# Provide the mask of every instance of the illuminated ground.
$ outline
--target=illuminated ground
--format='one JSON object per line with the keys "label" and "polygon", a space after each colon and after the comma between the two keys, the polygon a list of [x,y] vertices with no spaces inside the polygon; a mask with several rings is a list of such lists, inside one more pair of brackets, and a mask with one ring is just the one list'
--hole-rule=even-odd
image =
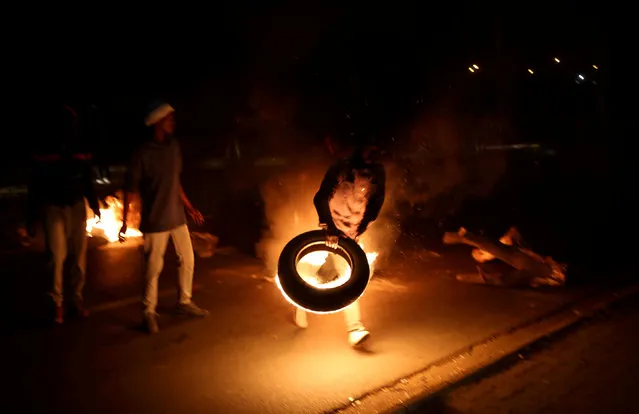
{"label": "illuminated ground", "polygon": [[[259,263],[233,255],[197,261],[197,303],[211,310],[212,316],[202,320],[185,320],[162,311],[160,334],[152,338],[138,331],[140,308],[135,299],[141,288],[137,278],[140,264],[135,249],[118,249],[90,252],[92,278],[87,289],[87,300],[95,307],[107,308],[83,322],[70,322],[61,327],[46,327],[39,318],[43,296],[38,289],[48,282],[35,272],[38,261],[25,253],[1,256],[9,299],[4,302],[3,322],[9,323],[1,363],[5,395],[12,396],[1,401],[0,412],[36,411],[109,413],[114,412],[321,412],[341,406],[359,395],[412,372],[433,361],[482,338],[557,307],[584,292],[542,292],[504,290],[460,284],[451,279],[454,271],[467,265],[468,254],[439,258],[426,253],[399,255],[394,268],[373,282],[362,301],[363,316],[373,335],[367,352],[355,352],[347,346],[342,315],[310,316],[310,328],[303,332],[291,323],[292,311],[272,283],[264,280]],[[175,271],[167,270],[161,279],[162,304],[170,309]],[[169,270],[174,262],[168,259],[166,265]]]}
{"label": "illuminated ground", "polygon": [[460,386],[438,399],[429,401],[415,408],[413,412],[439,414],[476,413],[488,414],[505,413],[626,413],[637,412],[635,399],[636,377],[639,361],[636,352],[639,342],[639,336],[631,334],[639,322],[639,306],[636,297],[608,313],[573,329],[553,340],[542,344],[523,354],[518,362],[490,375]]}

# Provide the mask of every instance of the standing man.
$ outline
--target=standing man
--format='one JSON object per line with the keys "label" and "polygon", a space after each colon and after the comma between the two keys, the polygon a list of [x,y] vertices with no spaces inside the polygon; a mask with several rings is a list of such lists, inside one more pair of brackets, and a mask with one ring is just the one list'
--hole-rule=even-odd
{"label": "standing man", "polygon": [[143,301],[144,310],[143,316],[146,327],[150,333],[156,333],[158,329],[156,308],[158,297],[158,280],[163,267],[164,257],[170,237],[179,260],[179,289],[177,311],[183,314],[200,317],[208,315],[208,311],[200,308],[191,301],[194,267],[194,255],[189,231],[186,224],[185,209],[196,224],[200,225],[204,221],[201,213],[194,208],[184,193],[180,180],[182,165],[181,151],[178,143],[173,137],[175,126],[174,109],[165,103],[154,108],[145,119],[145,124],[153,129],[152,139],[142,145],[135,154],[130,169],[124,198],[123,225],[119,235],[123,238],[127,228],[126,221],[131,194],[136,192],[140,194],[142,209],[140,230],[144,233],[144,248],[146,263],[146,285]]}
{"label": "standing man", "polygon": [[[357,241],[366,230],[369,224],[377,218],[384,202],[386,177],[383,165],[375,160],[377,148],[370,145],[363,145],[356,148],[350,157],[339,161],[329,168],[314,199],[314,203],[320,220],[320,225],[326,229],[326,244],[332,247],[337,245],[339,237],[347,237]],[[361,321],[359,302],[358,300],[344,310],[349,342],[353,347],[357,347],[369,338],[370,334]],[[337,270],[331,254],[329,254],[326,265],[317,273],[322,279],[326,279],[325,275],[329,275],[327,282]],[[296,324],[303,328],[307,327],[307,317],[306,312],[298,308],[296,312]]]}
{"label": "standing man", "polygon": [[61,125],[60,134],[44,143],[33,155],[34,166],[29,184],[27,220],[27,228],[33,237],[35,221],[42,219],[44,228],[47,251],[50,257],[53,274],[53,285],[51,293],[55,307],[54,322],[61,324],[64,319],[63,294],[63,277],[64,265],[68,255],[73,259],[70,270],[73,279],[74,297],[73,304],[80,317],[89,315],[83,304],[83,289],[85,282],[87,242],[86,227],[86,200],[96,216],[100,218],[99,206],[92,180],[91,154],[83,148],[77,114],[71,107],[64,105],[53,107],[53,111],[45,116],[52,116],[51,122],[42,121],[42,125]]}

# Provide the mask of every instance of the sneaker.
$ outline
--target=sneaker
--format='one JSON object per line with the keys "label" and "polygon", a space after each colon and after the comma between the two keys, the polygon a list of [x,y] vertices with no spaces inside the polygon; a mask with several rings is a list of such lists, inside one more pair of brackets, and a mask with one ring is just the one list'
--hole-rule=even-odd
{"label": "sneaker", "polygon": [[209,315],[208,311],[200,308],[192,302],[182,304],[178,304],[176,309],[178,313],[185,315],[197,317],[203,317]]}
{"label": "sneaker", "polygon": [[297,308],[296,309],[296,310],[294,318],[295,324],[300,328],[304,329],[308,327],[308,325],[307,312],[301,309]]}
{"label": "sneaker", "polygon": [[353,347],[357,347],[361,345],[370,338],[370,332],[364,328],[360,328],[349,332],[348,335],[349,344]]}
{"label": "sneaker", "polygon": [[62,324],[64,320],[64,307],[61,305],[56,305],[55,307],[55,311],[54,322],[58,324]]}
{"label": "sneaker", "polygon": [[157,321],[157,317],[158,315],[154,312],[145,312],[144,315],[144,324],[149,334],[156,334],[159,330],[158,324]]}
{"label": "sneaker", "polygon": [[82,317],[86,317],[90,316],[88,311],[84,306],[83,300],[79,299],[75,301],[74,305],[75,311],[76,311],[78,316]]}

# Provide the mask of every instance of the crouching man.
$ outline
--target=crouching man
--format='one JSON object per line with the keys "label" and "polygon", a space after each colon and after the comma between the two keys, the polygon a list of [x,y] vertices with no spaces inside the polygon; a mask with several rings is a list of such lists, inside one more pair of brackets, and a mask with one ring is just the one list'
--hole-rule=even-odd
{"label": "crouching man", "polygon": [[[356,148],[350,157],[337,161],[327,172],[313,200],[319,217],[320,225],[326,229],[326,244],[331,247],[337,246],[339,236],[347,237],[357,241],[366,230],[370,223],[377,219],[385,198],[385,186],[386,176],[384,166],[374,159],[378,151],[374,146],[364,145]],[[369,338],[370,334],[362,322],[359,302],[357,301],[344,310],[345,321],[348,333],[348,339],[351,346],[356,347],[360,345]],[[304,329],[308,326],[306,311],[297,308],[295,318],[296,324]],[[329,254],[326,265],[317,273],[326,275],[331,273],[330,269],[336,269],[333,256]]]}

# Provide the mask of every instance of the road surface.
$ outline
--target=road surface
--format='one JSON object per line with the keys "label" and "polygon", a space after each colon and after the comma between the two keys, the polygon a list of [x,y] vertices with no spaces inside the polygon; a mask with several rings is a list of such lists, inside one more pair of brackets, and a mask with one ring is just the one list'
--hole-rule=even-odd
{"label": "road surface", "polygon": [[500,413],[597,413],[622,414],[639,413],[636,401],[637,375],[639,368],[639,337],[635,334],[639,319],[639,302],[636,297],[631,301],[614,308],[607,314],[571,330],[549,343],[539,344],[530,352],[520,354],[521,360],[499,372],[452,390],[449,394],[415,407],[411,412],[448,414],[467,413],[495,414]]}
{"label": "road surface", "polygon": [[308,330],[301,330],[292,324],[293,311],[272,282],[265,280],[261,264],[254,259],[232,255],[196,260],[196,302],[211,311],[211,317],[197,320],[184,319],[169,313],[174,300],[175,258],[169,254],[161,280],[160,334],[149,336],[140,331],[140,255],[136,248],[123,246],[99,250],[94,245],[89,254],[90,278],[87,287],[87,301],[96,311],[85,321],[69,321],[62,326],[49,327],[41,303],[47,303],[43,288],[50,282],[38,269],[42,264],[37,255],[16,252],[0,256],[7,297],[2,310],[7,334],[0,359],[4,386],[0,412],[134,413],[145,412],[197,413],[202,412],[290,413],[327,412],[348,403],[351,399],[415,371],[444,356],[512,326],[545,313],[585,293],[579,290],[540,292],[529,290],[509,290],[461,284],[452,279],[457,270],[468,271],[468,250],[463,251],[463,260],[446,254],[442,257],[423,251],[397,253],[391,265],[372,281],[362,300],[363,318],[373,335],[367,349],[359,353],[348,347],[342,315],[311,316]]}

